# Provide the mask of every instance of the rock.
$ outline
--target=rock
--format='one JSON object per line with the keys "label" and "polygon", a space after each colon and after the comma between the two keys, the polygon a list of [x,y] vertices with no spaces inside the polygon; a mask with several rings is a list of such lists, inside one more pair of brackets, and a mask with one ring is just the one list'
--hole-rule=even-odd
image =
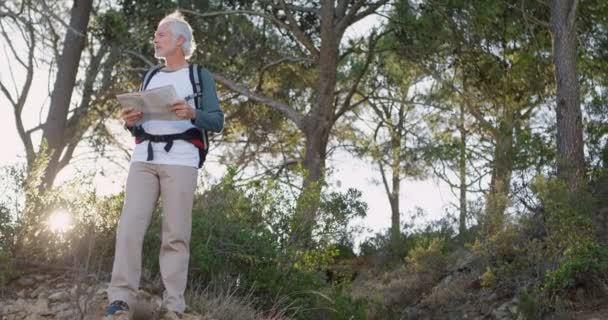
{"label": "rock", "polygon": [[35,279],[31,278],[32,277],[23,276],[18,279],[16,283],[20,286],[23,287],[29,287],[33,286],[36,282]]}
{"label": "rock", "polygon": [[57,313],[59,313],[69,309],[72,307],[70,303],[61,303],[59,304],[58,304],[51,306],[51,309]]}
{"label": "rock", "polygon": [[465,318],[464,313],[460,310],[456,310],[452,311],[449,311],[447,315],[447,320],[464,320]]}
{"label": "rock", "polygon": [[496,320],[512,320],[517,319],[518,308],[517,307],[517,298],[513,298],[513,299],[509,301],[504,303],[492,312],[492,314]]}
{"label": "rock", "polygon": [[38,274],[34,275],[33,277],[37,282],[41,282],[49,278],[51,276],[46,275]]}
{"label": "rock", "polygon": [[407,307],[402,313],[400,320],[430,320],[431,318],[427,311],[420,308],[413,306],[415,307]]}
{"label": "rock", "polygon": [[48,298],[48,292],[47,294],[48,288],[44,283],[33,290],[30,294],[30,298],[35,299],[41,296],[45,298]]}
{"label": "rock", "polygon": [[69,300],[70,296],[67,292],[63,291],[59,291],[49,295],[48,299],[52,302],[65,301]]}
{"label": "rock", "polygon": [[32,313],[35,313],[39,315],[45,315],[50,313],[51,315],[49,308],[49,302],[46,298],[42,298],[37,300],[36,301],[31,307],[29,311]]}

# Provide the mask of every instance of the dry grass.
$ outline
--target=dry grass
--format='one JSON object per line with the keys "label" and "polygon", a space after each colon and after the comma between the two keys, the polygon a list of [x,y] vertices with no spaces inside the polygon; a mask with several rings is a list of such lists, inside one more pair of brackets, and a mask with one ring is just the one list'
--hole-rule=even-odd
{"label": "dry grass", "polygon": [[438,310],[442,310],[451,306],[462,304],[467,300],[467,289],[470,285],[478,276],[471,274],[460,274],[462,275],[457,275],[448,282],[444,283],[433,288],[429,294],[422,299],[423,304],[430,307],[430,309]]}
{"label": "dry grass", "polygon": [[356,298],[363,298],[380,303],[390,308],[394,306],[399,307],[416,304],[428,292],[435,286],[440,276],[435,270],[420,272],[415,272],[411,266],[405,266],[395,270],[384,274],[380,280],[376,279],[370,279],[357,286],[353,286],[353,296]]}
{"label": "dry grass", "polygon": [[244,320],[289,320],[291,316],[297,311],[284,299],[280,299],[274,302],[270,310],[263,312],[256,309],[257,301],[251,290],[244,295],[239,294],[241,291],[233,284],[224,284],[222,285],[210,285],[206,287],[196,287],[188,291],[186,294],[187,303],[193,311],[200,314],[208,319],[219,320],[231,320],[235,319]]}

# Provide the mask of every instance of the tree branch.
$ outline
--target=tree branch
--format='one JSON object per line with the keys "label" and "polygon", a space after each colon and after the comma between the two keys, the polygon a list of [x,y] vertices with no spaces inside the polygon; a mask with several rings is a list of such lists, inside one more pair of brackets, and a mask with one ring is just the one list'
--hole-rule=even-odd
{"label": "tree branch", "polygon": [[345,30],[351,25],[373,13],[381,6],[389,2],[387,0],[381,0],[375,3],[369,5],[367,9],[360,12],[358,12],[361,7],[365,4],[366,0],[357,0],[343,18],[341,18],[337,24],[336,30],[339,35],[344,34]]}
{"label": "tree branch", "polygon": [[285,4],[286,9],[294,11],[305,12],[309,12],[317,14],[321,13],[319,12],[321,11],[317,8],[300,6],[296,5],[289,4]]}
{"label": "tree branch", "polygon": [[85,34],[69,25],[64,19],[60,17],[47,5],[45,0],[40,1],[40,2],[43,6],[43,10],[41,11],[35,9],[37,8],[32,7],[33,10],[41,15],[49,17],[57,21],[69,31],[73,32],[76,35],[81,37],[85,37]]}
{"label": "tree branch", "polygon": [[579,0],[573,0],[568,12],[567,18],[568,24],[568,28],[571,30],[573,30],[575,26],[576,16],[577,8]]}
{"label": "tree branch", "polygon": [[372,33],[369,40],[368,50],[364,66],[360,73],[356,76],[355,80],[348,93],[341,107],[335,115],[334,120],[335,120],[342,116],[346,112],[353,109],[354,106],[351,106],[351,102],[352,98],[357,91],[360,83],[363,78],[367,72],[370,65],[373,60],[376,45],[378,41],[382,36],[382,34],[375,38],[375,34]]}
{"label": "tree branch", "polygon": [[284,103],[258,93],[253,92],[248,89],[243,85],[235,83],[234,81],[230,80],[222,75],[215,73],[213,75],[214,79],[226,87],[231,90],[239,93],[257,102],[268,106],[281,112],[288,118],[294,122],[298,128],[302,129],[304,124],[304,118],[300,113],[293,109],[288,105]]}
{"label": "tree branch", "polygon": [[272,62],[262,67],[260,70],[258,78],[258,84],[256,88],[256,90],[260,90],[263,82],[263,78],[266,71],[271,68],[284,62],[288,62],[295,63],[308,60],[309,59],[303,58],[298,58],[286,57]]}
{"label": "tree branch", "polygon": [[298,27],[298,23],[293,16],[288,10],[284,0],[281,0],[282,9],[284,9],[287,20],[285,24],[294,37],[305,47],[306,47],[311,54],[315,57],[319,57],[319,51],[314,44],[311,38],[307,35]]}
{"label": "tree branch", "polygon": [[[294,37],[298,40],[300,44],[306,48],[315,58],[315,59],[319,56],[319,52],[310,39],[301,32],[297,26],[298,25],[287,24],[281,21],[275,17],[264,13],[251,10],[244,10],[222,11],[204,13],[200,13],[196,11],[185,9],[179,10],[183,13],[187,13],[201,17],[210,17],[226,15],[250,15],[262,17],[269,20],[277,26],[286,30],[290,31]],[[294,29],[294,27],[298,29],[301,34],[298,36],[297,30]],[[306,37],[302,37],[303,34]]]}
{"label": "tree branch", "polygon": [[144,55],[133,50],[128,49],[124,49],[123,52],[134,56],[138,58],[144,62],[149,67],[154,67],[156,64],[151,61],[152,60],[147,59]]}

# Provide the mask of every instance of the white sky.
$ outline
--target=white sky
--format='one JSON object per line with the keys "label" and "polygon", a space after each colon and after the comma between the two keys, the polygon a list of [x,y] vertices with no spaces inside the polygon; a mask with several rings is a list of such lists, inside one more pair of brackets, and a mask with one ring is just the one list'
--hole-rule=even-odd
{"label": "white sky", "polygon": [[[379,174],[370,164],[343,152],[338,152],[329,160],[328,167],[333,167],[334,173],[328,180],[334,189],[343,190],[354,188],[361,190],[363,194],[363,198],[369,206],[368,215],[361,223],[364,227],[371,229],[372,234],[390,227],[391,215],[390,206],[383,186],[378,181]],[[408,220],[409,213],[417,207],[424,209],[428,214],[427,219],[437,219],[443,216],[449,203],[456,200],[446,185],[430,179],[423,181],[407,181],[402,184],[402,190],[400,200],[402,216],[402,221]],[[2,94],[0,94],[0,133],[3,137],[2,148],[0,155],[0,167],[24,161],[24,150],[16,130],[12,107]],[[37,70],[31,92],[25,108],[26,128],[36,125],[40,117],[45,118],[46,107],[48,107],[48,70]],[[118,192],[122,189],[126,176],[126,172],[111,164],[103,164],[105,175],[96,174],[94,185],[100,194],[106,194]],[[379,18],[375,16],[364,19],[347,31],[347,38],[366,34],[370,27],[379,23]],[[8,49],[5,42],[0,41],[0,79],[11,88],[13,87],[5,53]],[[59,180],[68,179],[77,170],[83,170],[78,164],[68,168],[60,175]],[[17,86],[23,83],[24,72],[16,71],[15,75]],[[207,168],[212,172],[224,171],[209,161]],[[19,66],[13,63],[13,69],[17,71]],[[127,135],[122,139],[130,139]],[[216,179],[220,176],[213,174]]]}

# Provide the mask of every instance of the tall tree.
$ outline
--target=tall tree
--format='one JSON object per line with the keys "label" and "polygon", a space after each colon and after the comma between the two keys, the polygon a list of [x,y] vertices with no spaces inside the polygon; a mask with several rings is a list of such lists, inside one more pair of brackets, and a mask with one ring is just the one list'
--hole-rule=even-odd
{"label": "tall tree", "polygon": [[[481,161],[487,163],[490,179],[486,194],[486,214],[488,219],[499,223],[509,202],[512,175],[517,166],[517,159],[522,147],[518,133],[526,130],[527,124],[536,109],[546,101],[548,83],[547,68],[548,61],[542,55],[545,39],[542,35],[542,27],[535,25],[529,26],[521,23],[519,12],[507,2],[471,2],[467,1],[441,2],[430,1],[411,6],[408,1],[403,1],[400,7],[399,21],[395,23],[400,35],[400,50],[405,58],[419,63],[437,83],[435,98],[443,96],[458,101],[448,104],[455,107],[465,106],[468,114],[476,120],[476,126],[480,133],[479,142],[486,145],[487,150],[479,154]],[[445,111],[438,107],[440,113]],[[451,170],[462,170],[455,167]]]}
{"label": "tall tree", "polygon": [[[357,89],[367,69],[368,62],[365,67],[349,75],[342,82],[339,75],[346,57],[354,51],[352,47],[343,46],[343,40],[346,30],[355,23],[372,14],[389,0],[368,1],[364,0],[346,1],[321,0],[323,1],[307,1],[297,4],[286,3],[285,1],[257,1],[247,10],[240,10],[204,13],[194,11],[182,10],[187,13],[207,17],[230,14],[244,14],[261,17],[268,21],[274,29],[272,33],[282,34],[298,49],[289,51],[297,56],[281,56],[274,62],[275,66],[296,61],[305,63],[304,71],[310,76],[297,96],[304,96],[302,100],[291,101],[292,89],[285,89],[289,94],[283,97],[274,90],[265,90],[264,86],[255,86],[251,83],[235,81],[218,71],[214,76],[217,81],[227,88],[256,102],[267,106],[279,112],[296,126],[303,137],[304,143],[300,161],[304,170],[297,212],[293,222],[293,235],[292,242],[308,246],[311,240],[311,231],[315,224],[315,219],[319,205],[320,194],[324,179],[328,148],[335,122],[355,107],[363,102],[363,98],[357,95]],[[371,34],[367,53],[371,58],[378,35]]]}
{"label": "tall tree", "polygon": [[43,131],[42,140],[47,143],[46,156],[48,156],[48,162],[43,179],[43,186],[50,187],[63,162],[70,158],[73,149],[66,150],[67,156],[62,159],[62,154],[69,141],[69,136],[66,131],[70,106],[82,55],[85,45],[87,31],[93,5],[93,0],[74,0],[70,14],[70,20],[63,43],[62,51],[57,64],[58,73],[52,91],[49,110]]}
{"label": "tall tree", "polygon": [[[42,2],[22,2],[20,7],[12,6],[6,3],[0,4],[0,8],[6,12],[2,15],[8,20],[0,20],[0,29],[3,39],[10,49],[12,59],[21,70],[12,67],[11,59],[7,63],[12,73],[22,72],[26,77],[20,88],[11,89],[6,83],[0,81],[0,88],[12,107],[18,133],[25,149],[28,171],[41,169],[42,180],[35,187],[45,189],[52,186],[58,173],[69,164],[73,157],[77,146],[80,145],[86,132],[94,125],[105,119],[112,112],[107,103],[107,98],[111,93],[114,67],[121,53],[113,38],[121,29],[116,23],[122,21],[110,10],[103,14],[99,13],[93,25],[95,37],[89,31],[90,18],[94,10],[102,11],[93,7],[93,1],[86,1],[74,1],[68,14],[69,22],[64,21],[66,15],[61,5]],[[46,120],[31,128],[27,128],[25,124],[27,118],[28,98],[40,93],[32,88],[33,78],[42,71],[36,65],[41,62],[51,66],[52,74],[56,75],[54,84],[50,90],[51,99]],[[77,77],[83,61],[87,61],[83,78]],[[38,132],[42,132],[42,143],[37,151],[38,142],[35,137]],[[26,51],[25,58],[17,44],[21,40]],[[11,36],[11,29],[14,34],[21,35],[20,39]],[[78,102],[74,97],[74,92],[78,92]],[[37,52],[44,52],[41,57],[37,57]],[[62,40],[62,29],[66,34]]]}
{"label": "tall tree", "polygon": [[576,27],[578,0],[553,0],[550,4],[551,13],[550,28],[553,35],[553,59],[555,67],[555,75],[557,88],[556,92],[557,136],[557,171],[560,178],[565,181],[570,189],[575,189],[584,181],[585,172],[582,114],[580,104],[580,89],[577,66],[577,54],[578,40]]}
{"label": "tall tree", "polygon": [[356,111],[357,115],[350,124],[354,129],[349,138],[358,154],[371,159],[378,171],[391,208],[391,220],[390,235],[393,253],[401,253],[402,223],[401,219],[400,198],[403,194],[400,186],[405,179],[417,179],[425,177],[424,148],[428,142],[425,138],[427,134],[423,119],[423,105],[419,100],[418,87],[425,76],[417,67],[402,59],[392,50],[386,50],[395,39],[387,35],[381,43],[363,85],[362,94],[367,97],[367,103]]}

